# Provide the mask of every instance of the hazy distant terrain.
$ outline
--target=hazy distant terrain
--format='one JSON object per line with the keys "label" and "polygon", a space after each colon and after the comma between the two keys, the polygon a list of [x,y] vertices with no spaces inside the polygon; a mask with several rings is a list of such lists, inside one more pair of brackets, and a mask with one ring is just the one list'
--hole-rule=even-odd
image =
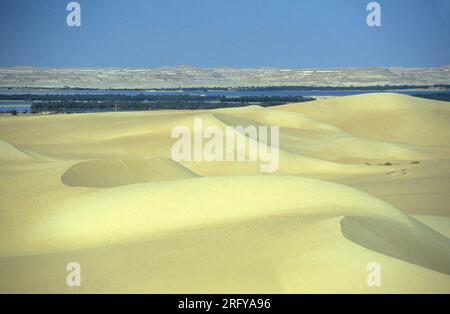
{"label": "hazy distant terrain", "polygon": [[438,68],[357,68],[335,69],[279,69],[271,68],[249,69],[225,68],[198,68],[187,66],[178,66],[176,67],[148,68],[46,68],[26,67],[0,68],[0,87],[41,87],[52,88],[69,87],[92,88],[133,88],[138,89],[161,88],[196,87],[205,87],[286,86],[290,85],[313,86],[331,86],[344,87],[353,86],[398,85],[409,85],[414,86],[423,85],[450,84],[450,66]]}

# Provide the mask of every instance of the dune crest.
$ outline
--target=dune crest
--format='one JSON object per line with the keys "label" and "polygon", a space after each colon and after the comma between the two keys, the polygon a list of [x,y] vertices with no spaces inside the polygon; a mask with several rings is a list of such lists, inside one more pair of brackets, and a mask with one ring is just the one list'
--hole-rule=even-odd
{"label": "dune crest", "polygon": [[[369,195],[347,186],[319,180],[270,175],[261,180],[260,176],[198,178],[156,182],[123,186],[96,191],[70,199],[59,205],[57,211],[35,223],[33,227],[25,229],[15,235],[19,241],[3,243],[1,255],[39,253],[96,246],[109,245],[122,242],[138,241],[157,234],[189,229],[229,222],[237,222],[272,216],[336,217],[353,215],[389,219],[406,226],[413,226],[411,219],[399,210]],[[227,202],[232,197],[233,203]]]}
{"label": "dune crest", "polygon": [[167,180],[175,180],[185,178],[196,177],[197,175],[191,171],[170,159],[162,158],[153,158],[149,159],[110,159],[86,161],[78,163],[69,168],[62,176],[61,179],[64,184],[75,187],[92,187],[103,188],[154,181]]}
{"label": "dune crest", "polygon": [[348,239],[368,249],[437,271],[450,275],[450,239],[449,239],[418,221],[415,228],[407,228],[396,221],[370,217],[356,216],[346,216],[340,221],[342,234]]}
{"label": "dune crest", "polygon": [[22,150],[8,142],[3,140],[0,140],[0,161],[3,162],[9,161],[12,162],[29,161],[33,161],[34,157],[30,154],[23,150]]}

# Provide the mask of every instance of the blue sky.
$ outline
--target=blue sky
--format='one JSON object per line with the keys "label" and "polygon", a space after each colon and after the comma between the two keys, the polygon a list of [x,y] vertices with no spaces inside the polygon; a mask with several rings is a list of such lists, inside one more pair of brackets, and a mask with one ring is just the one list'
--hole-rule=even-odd
{"label": "blue sky", "polygon": [[366,6],[369,0],[93,0],[79,0],[82,11],[82,27],[69,29],[66,22],[68,0],[0,0],[0,66],[30,65],[48,67],[153,67],[185,64],[203,67],[231,66],[236,67],[278,67],[301,68],[387,66],[399,66],[418,67],[450,65],[450,0],[379,0],[382,7],[382,28],[369,28],[366,23]]}

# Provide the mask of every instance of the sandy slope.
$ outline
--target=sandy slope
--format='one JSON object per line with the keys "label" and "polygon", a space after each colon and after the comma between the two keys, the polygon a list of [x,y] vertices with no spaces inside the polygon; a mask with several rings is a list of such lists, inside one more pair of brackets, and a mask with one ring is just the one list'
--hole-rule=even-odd
{"label": "sandy slope", "polygon": [[[367,292],[450,292],[450,188],[450,107],[447,103],[393,94],[371,94],[329,99],[269,108],[255,106],[205,111],[168,111],[66,115],[0,118],[0,255],[0,292]],[[256,162],[176,162],[170,159],[170,149],[175,140],[170,138],[171,129],[178,124],[192,127],[193,117],[202,117],[205,125],[280,125],[280,167],[275,174],[261,174]],[[77,261],[82,265],[82,287],[70,288],[65,285],[66,263]],[[382,271],[381,287],[369,287],[366,283],[367,265],[372,262],[380,263]]]}

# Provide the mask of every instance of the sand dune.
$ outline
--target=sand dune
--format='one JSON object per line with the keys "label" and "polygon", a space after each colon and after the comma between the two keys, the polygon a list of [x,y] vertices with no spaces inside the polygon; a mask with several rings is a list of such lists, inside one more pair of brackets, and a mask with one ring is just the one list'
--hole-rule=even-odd
{"label": "sand dune", "polygon": [[[15,234],[16,241],[9,240],[2,243],[0,254],[4,256],[54,251],[63,251],[70,247],[74,249],[112,244],[146,238],[155,234],[189,229],[235,221],[245,221],[262,217],[291,215],[311,217],[330,217],[350,215],[360,215],[368,217],[384,217],[406,225],[412,224],[408,216],[371,196],[342,185],[311,179],[269,176],[262,181],[259,176],[242,177],[202,178],[153,183],[139,184],[96,191],[64,201],[56,211],[37,220],[33,226]],[[184,196],[177,198],[170,198],[174,191]],[[233,196],[233,205],[226,201]],[[127,211],[123,210],[126,203]]]}
{"label": "sand dune", "polygon": [[12,162],[28,161],[32,161],[34,158],[31,154],[26,152],[3,140],[0,140],[0,150],[1,152],[0,157],[0,161],[5,162],[9,161]]}
{"label": "sand dune", "polygon": [[316,102],[302,104],[301,106],[293,105],[280,106],[279,109],[305,114],[313,119],[334,125],[356,136],[374,140],[402,143],[417,144],[425,146],[447,146],[450,141],[449,127],[450,111],[447,103],[398,94],[380,93],[371,95],[360,95],[327,99]]}
{"label": "sand dune", "polygon": [[[431,292],[450,293],[450,214],[448,210],[450,167],[450,108],[447,103],[394,94],[383,93],[324,99],[312,102],[264,108],[258,106],[192,111],[164,111],[38,116],[0,117],[0,176],[5,184],[0,185],[0,292],[185,292],[286,292],[361,292],[368,293]],[[175,162],[170,157],[170,149],[175,140],[170,138],[172,128],[178,125],[193,127],[193,117],[201,117],[205,126],[275,125],[280,127],[280,163],[277,172],[262,175],[258,162]],[[82,287],[72,289],[65,284],[66,264],[73,260],[82,265]],[[383,283],[378,287],[369,287],[366,282],[368,263],[380,263]]]}
{"label": "sand dune", "polygon": [[100,187],[110,187],[126,185],[151,181],[172,180],[196,177],[196,174],[180,165],[171,159],[154,158],[149,160],[125,160],[121,159],[99,160],[94,160],[77,163],[66,171],[61,178],[62,182],[69,186]]}

